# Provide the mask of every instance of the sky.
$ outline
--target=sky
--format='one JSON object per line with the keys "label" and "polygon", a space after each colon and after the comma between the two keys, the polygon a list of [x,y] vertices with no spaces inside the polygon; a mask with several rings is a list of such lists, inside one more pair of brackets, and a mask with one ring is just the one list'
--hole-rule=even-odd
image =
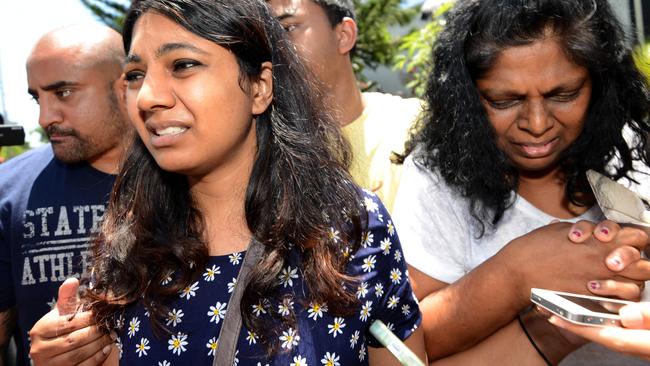
{"label": "sky", "polygon": [[[27,93],[27,84],[25,70],[25,62],[34,44],[43,34],[52,29],[72,23],[97,21],[89,10],[78,0],[0,0],[0,112],[5,116],[5,120],[22,125],[28,134],[38,127],[38,106]],[[38,144],[38,137],[35,133],[27,138],[33,145]],[[408,0],[403,3],[408,6],[423,0]]]}

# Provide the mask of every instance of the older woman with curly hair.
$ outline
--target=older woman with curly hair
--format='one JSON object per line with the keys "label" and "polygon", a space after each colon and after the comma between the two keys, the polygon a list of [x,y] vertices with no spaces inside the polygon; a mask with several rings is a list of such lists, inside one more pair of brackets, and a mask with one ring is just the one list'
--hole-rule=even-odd
{"label": "older woman with curly hair", "polygon": [[[527,311],[531,286],[633,299],[639,298],[642,281],[648,278],[647,263],[640,259],[639,249],[647,243],[645,233],[606,221],[595,227],[590,223],[604,220],[584,173],[591,168],[612,178],[634,180],[636,168],[648,165],[647,142],[650,95],[646,81],[636,68],[620,27],[605,0],[459,0],[433,50],[433,70],[427,88],[428,111],[412,139],[394,214],[402,239],[414,290],[420,300],[429,358],[470,364],[538,364],[557,362],[581,343],[574,339],[568,341],[544,320]],[[556,220],[575,223],[549,223]]]}

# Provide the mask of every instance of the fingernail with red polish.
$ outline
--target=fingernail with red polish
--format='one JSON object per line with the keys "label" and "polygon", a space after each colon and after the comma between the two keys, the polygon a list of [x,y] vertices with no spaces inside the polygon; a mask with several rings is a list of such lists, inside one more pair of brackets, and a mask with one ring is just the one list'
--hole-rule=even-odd
{"label": "fingernail with red polish", "polygon": [[608,229],[603,227],[603,228],[600,229],[600,232],[605,235],[608,235],[609,234],[609,230]]}
{"label": "fingernail with red polish", "polygon": [[573,230],[571,234],[578,238],[580,238],[582,236],[582,232],[579,230]]}
{"label": "fingernail with red polish", "polygon": [[598,290],[600,287],[600,283],[597,281],[590,281],[588,285],[591,290]]}

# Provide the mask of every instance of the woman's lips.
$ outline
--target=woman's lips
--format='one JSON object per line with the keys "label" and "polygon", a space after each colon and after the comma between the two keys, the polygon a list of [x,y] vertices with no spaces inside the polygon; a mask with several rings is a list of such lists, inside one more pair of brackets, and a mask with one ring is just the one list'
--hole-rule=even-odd
{"label": "woman's lips", "polygon": [[547,156],[553,151],[559,140],[558,138],[554,138],[546,143],[517,143],[516,145],[522,150],[524,154],[530,158],[538,158]]}

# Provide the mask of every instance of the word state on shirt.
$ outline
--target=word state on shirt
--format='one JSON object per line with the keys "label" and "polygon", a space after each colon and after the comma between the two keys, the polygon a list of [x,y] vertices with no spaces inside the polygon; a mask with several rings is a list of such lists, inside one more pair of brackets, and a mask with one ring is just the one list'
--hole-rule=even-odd
{"label": "word state on shirt", "polygon": [[102,220],[105,210],[105,204],[85,205],[57,206],[30,208],[25,210],[23,221],[23,244],[21,249],[23,264],[21,285],[25,286],[50,282],[60,282],[71,276],[77,277],[86,270],[90,253],[88,249],[90,235],[97,233],[100,229]]}

